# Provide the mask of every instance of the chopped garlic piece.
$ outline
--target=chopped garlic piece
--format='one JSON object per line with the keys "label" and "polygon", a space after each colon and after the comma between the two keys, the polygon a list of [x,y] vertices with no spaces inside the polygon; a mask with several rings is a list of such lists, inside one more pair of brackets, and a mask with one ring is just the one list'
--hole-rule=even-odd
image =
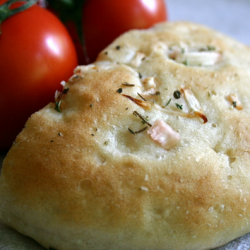
{"label": "chopped garlic piece", "polygon": [[238,109],[238,110],[242,110],[243,108],[243,107],[237,96],[234,94],[232,94],[228,96],[227,99],[233,106],[234,107]]}
{"label": "chopped garlic piece", "polygon": [[190,52],[178,53],[175,60],[180,63],[184,63],[188,65],[189,66],[208,66],[215,65],[221,58],[221,54],[217,52],[211,51],[202,51],[198,52]]}
{"label": "chopped garlic piece", "polygon": [[83,78],[81,71],[80,73],[76,74],[73,75],[68,81],[68,83],[72,84]]}
{"label": "chopped garlic piece", "polygon": [[143,91],[142,94],[144,97],[145,95],[148,100],[149,98],[151,98],[149,99],[154,98],[155,94],[156,96],[157,90],[154,88],[152,88],[146,91]]}
{"label": "chopped garlic piece", "polygon": [[145,59],[145,54],[141,52],[138,51],[135,56],[130,63],[131,65],[135,67],[139,67],[140,66],[143,59],[144,57]]}
{"label": "chopped garlic piece", "polygon": [[81,77],[82,73],[85,73],[91,69],[95,68],[96,66],[94,64],[91,64],[87,65],[77,66],[74,70],[74,74],[80,75]]}
{"label": "chopped garlic piece", "polygon": [[134,48],[127,46],[121,46],[117,45],[114,49],[109,48],[108,51],[108,55],[107,55],[111,60],[116,62],[119,63],[129,64],[132,61],[136,54],[136,48]]}
{"label": "chopped garlic piece", "polygon": [[129,99],[139,106],[147,110],[151,109],[151,104],[149,102],[145,101],[135,98],[132,98],[134,97],[127,95],[123,94],[121,95]]}
{"label": "chopped garlic piece", "polygon": [[141,93],[144,95],[148,95],[146,96],[152,97],[152,95],[153,95],[157,92],[156,87],[155,78],[153,77],[146,77],[148,78],[144,78],[142,81],[144,87],[144,91]]}
{"label": "chopped garlic piece", "polygon": [[61,83],[60,84],[64,87],[66,83],[65,81],[61,81]]}
{"label": "chopped garlic piece", "polygon": [[57,99],[61,93],[60,91],[56,90],[55,93],[55,100],[57,100]]}
{"label": "chopped garlic piece", "polygon": [[139,188],[143,191],[149,192],[148,191],[150,190],[146,187],[142,186]]}
{"label": "chopped garlic piece", "polygon": [[181,91],[183,92],[189,106],[193,111],[200,111],[201,109],[200,104],[190,89],[186,88],[182,88]]}
{"label": "chopped garlic piece", "polygon": [[182,45],[182,47],[176,46],[171,47],[168,52],[168,57],[177,62],[185,64],[189,66],[209,66],[214,65],[220,61],[222,57],[221,53],[218,52],[213,50],[209,50],[209,45],[205,51],[204,48],[197,49],[199,48],[194,49],[186,47]]}
{"label": "chopped garlic piece", "polygon": [[154,141],[158,142],[163,148],[167,150],[173,148],[177,144],[180,139],[180,134],[175,131],[166,123],[163,121],[159,119],[157,119],[150,128],[147,132],[151,137]]}
{"label": "chopped garlic piece", "polygon": [[203,112],[200,106],[200,104],[190,89],[186,88],[181,88],[181,90],[183,93],[190,108],[194,113],[196,115],[203,119],[204,123],[208,122],[207,121],[207,118]]}
{"label": "chopped garlic piece", "polygon": [[157,42],[157,43],[153,45],[152,50],[153,52],[159,55],[165,54],[168,48],[167,48],[166,44],[165,44],[162,42]]}
{"label": "chopped garlic piece", "polygon": [[154,82],[154,77],[148,77],[144,79],[143,78],[142,82],[144,86],[145,90],[150,90],[148,89],[154,88],[155,90],[156,86],[155,81]]}
{"label": "chopped garlic piece", "polygon": [[174,46],[170,48],[169,47],[168,53],[168,57],[172,59],[172,60],[176,60],[177,56],[182,53],[184,53],[184,49],[179,47],[180,46]]}

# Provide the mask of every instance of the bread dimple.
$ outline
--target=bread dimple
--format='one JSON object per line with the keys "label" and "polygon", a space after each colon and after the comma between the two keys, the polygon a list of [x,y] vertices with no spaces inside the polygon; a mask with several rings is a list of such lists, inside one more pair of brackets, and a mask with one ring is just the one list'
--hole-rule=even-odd
{"label": "bread dimple", "polygon": [[[5,223],[30,236],[47,248],[70,249],[207,249],[221,245],[249,231],[249,189],[250,185],[249,160],[249,107],[250,52],[249,48],[223,35],[200,25],[188,23],[169,23],[158,25],[148,30],[128,32],[116,40],[101,53],[94,64],[77,68],[73,77],[64,84],[64,91],[56,97],[57,105],[51,103],[33,115],[17,138],[4,162],[0,180],[0,204],[1,218]],[[158,141],[152,139],[147,132],[157,119],[164,121],[180,136],[179,141],[166,151]],[[180,98],[176,99],[173,94],[176,90],[180,91]]]}

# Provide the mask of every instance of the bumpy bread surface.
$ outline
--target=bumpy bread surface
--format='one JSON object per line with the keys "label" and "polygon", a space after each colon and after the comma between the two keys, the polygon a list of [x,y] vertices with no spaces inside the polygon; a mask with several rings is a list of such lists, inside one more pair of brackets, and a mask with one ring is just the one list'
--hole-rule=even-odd
{"label": "bumpy bread surface", "polygon": [[[208,249],[221,245],[250,231],[250,132],[250,49],[243,45],[211,29],[192,23],[179,22],[173,23],[161,23],[148,30],[131,31],[121,36],[102,52],[94,64],[78,67],[74,75],[64,86],[65,92],[60,97],[60,112],[55,110],[55,104],[51,103],[37,113],[33,114],[16,140],[4,161],[0,182],[0,203],[1,219],[8,225],[33,238],[44,246],[62,250],[143,250],[195,250]],[[147,130],[135,134],[147,125],[139,117],[134,115],[135,110],[151,124],[160,118],[178,132],[181,138],[177,144],[168,150],[164,149],[147,134]],[[174,48],[180,49],[179,53],[185,54],[187,50],[193,50],[198,53],[197,65],[189,65],[189,55],[184,62],[178,62],[172,54]],[[198,116],[185,114],[195,114],[192,105],[186,100],[183,92],[185,88],[191,90],[208,122]],[[220,59],[207,64],[210,57],[203,59],[198,56],[203,52],[219,54]],[[124,95],[142,100],[138,93],[147,100],[148,108],[139,105]],[[172,95],[175,90],[181,91],[181,97],[177,99]]]}

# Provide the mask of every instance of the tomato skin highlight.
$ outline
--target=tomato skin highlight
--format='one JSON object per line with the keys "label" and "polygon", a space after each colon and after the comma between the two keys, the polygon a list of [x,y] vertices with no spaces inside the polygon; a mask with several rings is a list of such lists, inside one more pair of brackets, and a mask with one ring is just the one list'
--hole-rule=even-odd
{"label": "tomato skin highlight", "polygon": [[85,44],[88,57],[88,63],[93,62],[96,58],[99,52],[103,50],[107,46],[116,38],[123,33],[131,29],[146,29],[152,26],[156,23],[168,20],[167,19],[167,12],[164,0],[123,0],[119,1],[115,0],[87,0],[83,7],[83,13],[82,22]]}
{"label": "tomato skin highlight", "polygon": [[[73,70],[77,65],[77,58],[75,49],[72,41],[67,31],[61,22],[50,12],[36,5],[35,5],[24,11],[16,14],[3,21],[1,25],[0,46],[0,85],[1,89],[0,94],[0,150],[9,148],[17,135],[24,126],[29,116],[43,107],[50,102],[54,102],[54,94],[57,89],[62,90],[60,82],[69,78],[73,74]],[[1,4],[7,1],[0,1]]]}

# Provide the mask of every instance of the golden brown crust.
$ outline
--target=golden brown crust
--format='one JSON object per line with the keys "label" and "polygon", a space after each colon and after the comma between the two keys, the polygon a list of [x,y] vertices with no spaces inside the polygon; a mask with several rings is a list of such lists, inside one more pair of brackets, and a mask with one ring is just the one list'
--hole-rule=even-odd
{"label": "golden brown crust", "polygon": [[[95,64],[76,68],[74,76],[63,87],[69,91],[60,97],[60,112],[56,111],[52,103],[33,115],[17,138],[4,162],[0,182],[0,205],[1,217],[4,222],[38,241],[44,246],[59,249],[151,249],[196,250],[207,249],[221,245],[250,231],[250,171],[250,136],[249,131],[250,115],[250,84],[250,49],[210,29],[192,23],[163,23],[151,29],[143,31],[132,31],[122,36],[101,53]],[[179,133],[181,140],[169,150],[165,150],[144,131],[133,134],[147,126],[139,117],[134,115],[135,110],[151,124],[157,119],[161,119]],[[192,94],[190,99],[185,98],[182,92],[180,100],[173,97],[173,91],[188,88]],[[234,94],[240,102],[242,109],[237,109],[237,104],[231,102],[228,96]],[[146,105],[139,105],[124,95],[143,101]],[[207,121],[196,115],[197,110],[206,116]]]}

